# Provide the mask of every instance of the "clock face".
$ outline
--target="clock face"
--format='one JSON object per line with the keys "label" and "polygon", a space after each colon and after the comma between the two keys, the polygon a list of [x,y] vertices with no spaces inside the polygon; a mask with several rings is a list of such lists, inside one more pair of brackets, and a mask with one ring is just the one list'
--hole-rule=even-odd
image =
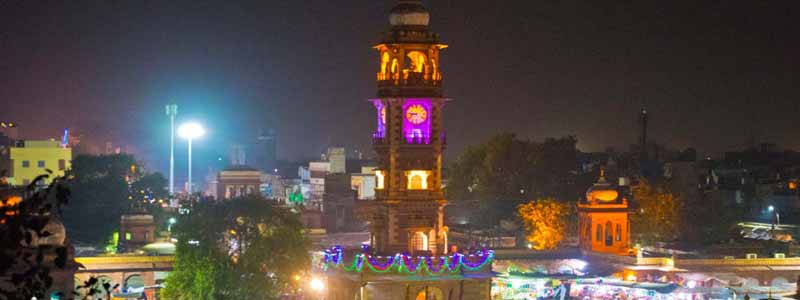
{"label": "clock face", "polygon": [[411,123],[417,125],[422,123],[426,121],[428,112],[421,104],[415,104],[408,107],[406,111],[406,119]]}

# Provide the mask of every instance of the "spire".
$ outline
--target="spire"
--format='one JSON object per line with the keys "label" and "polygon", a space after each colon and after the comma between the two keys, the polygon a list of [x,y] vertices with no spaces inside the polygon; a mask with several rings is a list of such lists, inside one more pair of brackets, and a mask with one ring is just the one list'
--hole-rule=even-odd
{"label": "spire", "polygon": [[605,176],[605,166],[603,165],[600,166],[600,171],[599,175],[598,182],[601,183],[606,181]]}

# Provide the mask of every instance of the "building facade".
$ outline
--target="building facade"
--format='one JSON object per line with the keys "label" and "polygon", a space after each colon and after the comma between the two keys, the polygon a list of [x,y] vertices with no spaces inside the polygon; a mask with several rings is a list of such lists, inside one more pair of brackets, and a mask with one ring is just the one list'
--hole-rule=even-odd
{"label": "building facade", "polygon": [[48,169],[53,173],[42,183],[49,184],[56,177],[64,176],[65,172],[71,168],[72,156],[72,149],[54,140],[27,140],[22,142],[18,142],[16,147],[11,147],[9,152],[11,168],[9,175],[9,183],[13,185],[28,185],[40,175],[47,174]]}
{"label": "building facade", "polygon": [[221,200],[225,200],[248,195],[258,195],[260,192],[262,174],[259,170],[245,166],[231,166],[218,173],[217,180],[217,192],[216,199]]}

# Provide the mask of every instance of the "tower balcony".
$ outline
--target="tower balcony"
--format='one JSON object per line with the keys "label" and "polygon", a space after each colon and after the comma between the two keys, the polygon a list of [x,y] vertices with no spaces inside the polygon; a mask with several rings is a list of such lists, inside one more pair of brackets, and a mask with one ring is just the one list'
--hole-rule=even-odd
{"label": "tower balcony", "polygon": [[441,73],[408,72],[408,70],[404,70],[402,73],[377,73],[377,78],[378,92],[379,96],[429,96],[440,97],[442,94],[441,89],[442,77]]}

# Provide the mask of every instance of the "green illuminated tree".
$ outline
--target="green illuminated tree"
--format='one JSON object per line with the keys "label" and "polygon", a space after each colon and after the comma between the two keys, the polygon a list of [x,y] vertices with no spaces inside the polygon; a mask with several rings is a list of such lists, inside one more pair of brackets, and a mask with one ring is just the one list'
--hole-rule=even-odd
{"label": "green illuminated tree", "polygon": [[307,269],[310,263],[308,243],[297,215],[287,209],[271,205],[266,199],[254,195],[219,203],[203,203],[195,207],[189,215],[181,216],[173,230],[178,241],[174,271],[169,275],[163,295],[167,299],[179,300],[188,299],[274,299],[291,285],[293,276]]}

